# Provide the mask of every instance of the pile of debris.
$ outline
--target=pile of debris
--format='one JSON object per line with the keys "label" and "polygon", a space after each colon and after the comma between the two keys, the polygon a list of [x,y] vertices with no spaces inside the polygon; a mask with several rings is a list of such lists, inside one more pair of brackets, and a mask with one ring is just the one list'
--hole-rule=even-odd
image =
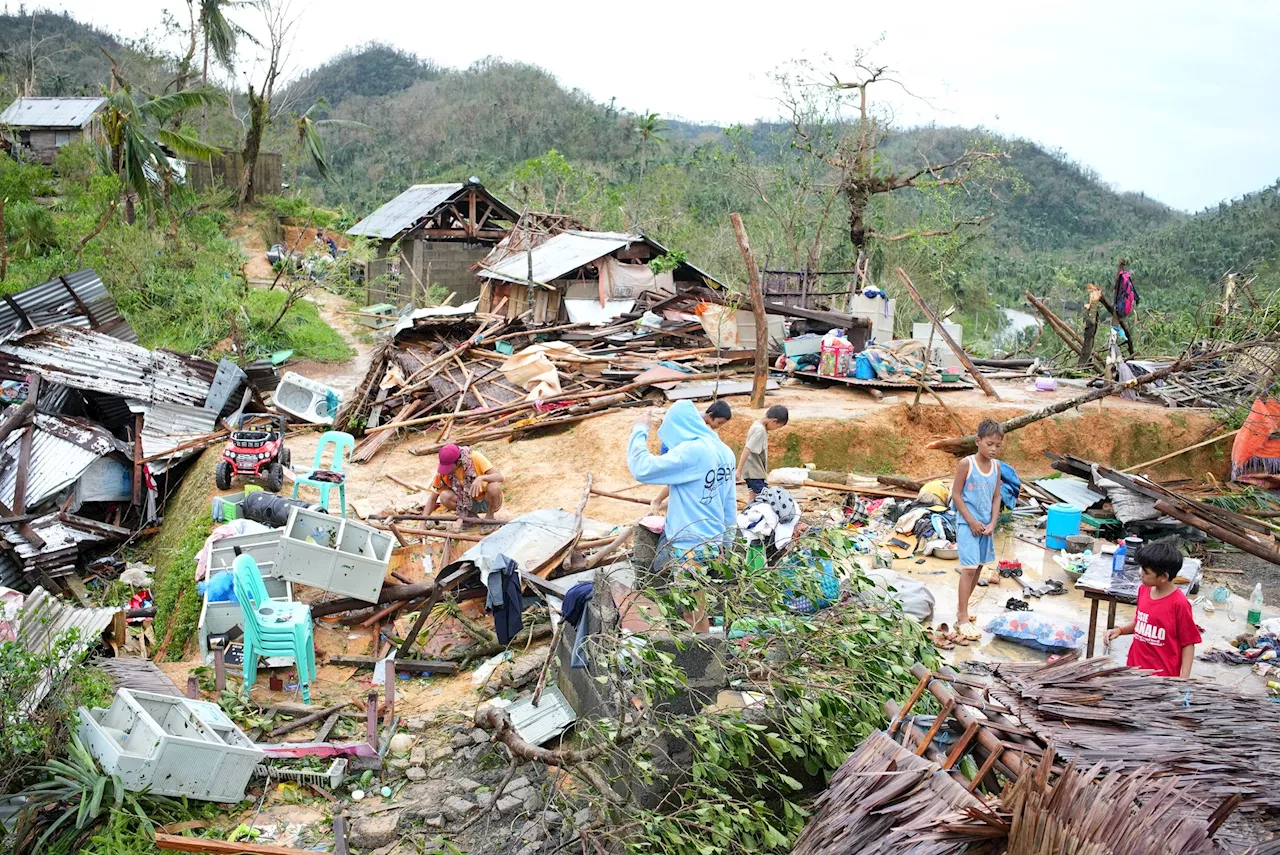
{"label": "pile of debris", "polygon": [[141,347],[94,272],[85,270],[4,298],[13,323],[0,344],[0,398],[9,405],[0,421],[0,585],[29,592],[35,584],[50,591],[75,590],[89,550],[106,544],[114,547],[157,525],[165,497],[176,487],[182,462],[223,437],[219,419],[258,401],[258,393],[239,366]]}
{"label": "pile of debris", "polygon": [[[904,705],[885,704],[892,721],[887,731],[874,732],[837,772],[793,851],[803,853],[926,851],[936,853],[1083,851],[1075,848],[1043,848],[1047,826],[1056,830],[1056,839],[1084,846],[1109,829],[1124,828],[1127,848],[1096,851],[1207,853],[1233,851],[1224,825],[1235,809],[1264,810],[1269,822],[1277,809],[1274,750],[1255,717],[1256,701],[1205,681],[1153,679],[1103,659],[1079,661],[1069,657],[1050,665],[998,665],[989,682],[919,665],[911,671],[920,681]],[[928,694],[941,707],[937,715],[915,712],[916,705]],[[1150,800],[1161,809],[1135,811],[1136,804]],[[1067,812],[1054,810],[1054,803],[1076,806]],[[1110,848],[1121,844],[1120,838],[1106,837]]]}

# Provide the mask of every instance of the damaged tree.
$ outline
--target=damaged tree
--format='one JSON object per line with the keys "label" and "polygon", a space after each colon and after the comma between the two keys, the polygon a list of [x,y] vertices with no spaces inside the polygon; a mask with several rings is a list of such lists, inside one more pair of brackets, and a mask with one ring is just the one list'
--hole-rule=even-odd
{"label": "damaged tree", "polygon": [[254,175],[264,136],[269,126],[279,111],[272,112],[276,84],[284,69],[293,30],[299,19],[292,14],[288,0],[258,0],[255,4],[262,14],[265,22],[267,57],[262,83],[258,88],[250,81],[247,94],[248,110],[240,185],[239,202],[242,207],[253,203],[259,190],[254,183]]}
{"label": "damaged tree", "polygon": [[[573,632],[555,649],[560,675],[552,678],[580,712],[576,736],[557,749],[540,748],[519,736],[505,711],[482,707],[475,719],[519,760],[554,764],[578,780],[577,797],[587,800],[597,820],[577,828],[590,852],[665,852],[704,855],[746,851],[785,851],[805,820],[798,803],[806,790],[817,789],[867,734],[885,722],[884,701],[906,695],[912,681],[908,670],[914,653],[935,656],[918,624],[904,619],[897,603],[866,594],[807,614],[803,603],[824,602],[821,563],[827,561],[849,575],[851,592],[869,589],[845,537],[830,533],[796,542],[788,556],[760,567],[742,547],[706,564],[683,563],[677,572],[656,577],[651,588],[616,594],[606,569],[596,573],[595,593],[583,619],[607,629],[591,634],[582,649],[586,668],[570,668]],[[680,616],[692,610],[702,592],[710,592],[708,607],[723,618],[723,634],[694,636]],[[554,803],[563,812],[576,812],[583,804]],[[620,613],[628,620],[628,633],[617,629]]]}
{"label": "damaged tree", "polygon": [[[888,164],[880,150],[892,132],[884,112],[872,106],[870,90],[882,84],[893,85],[911,94],[888,66],[872,64],[864,52],[854,59],[852,79],[831,72],[826,88],[835,102],[815,108],[812,97],[814,82],[784,78],[784,108],[789,111],[795,146],[828,166],[848,209],[848,237],[861,263],[873,240],[891,242],[956,234],[962,228],[979,226],[994,217],[996,164],[1009,155],[979,142],[970,143],[961,153],[936,163],[919,151],[919,165],[901,169]],[[873,223],[872,208],[876,198],[905,190],[930,191],[963,189],[969,194],[987,197],[986,211],[964,213],[949,220],[902,231],[886,230]],[[850,123],[844,116],[851,110],[857,117]],[[817,77],[806,67],[803,76]]]}

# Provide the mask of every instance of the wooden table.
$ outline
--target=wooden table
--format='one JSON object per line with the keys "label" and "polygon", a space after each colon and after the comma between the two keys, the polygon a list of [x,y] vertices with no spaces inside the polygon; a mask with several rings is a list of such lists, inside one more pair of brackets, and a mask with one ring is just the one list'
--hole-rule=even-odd
{"label": "wooden table", "polygon": [[1090,602],[1090,614],[1087,638],[1086,658],[1094,657],[1096,630],[1100,603],[1105,601],[1108,605],[1106,629],[1110,630],[1115,627],[1117,608],[1117,603],[1136,604],[1136,597],[1110,593],[1088,588],[1082,588],[1083,594]]}

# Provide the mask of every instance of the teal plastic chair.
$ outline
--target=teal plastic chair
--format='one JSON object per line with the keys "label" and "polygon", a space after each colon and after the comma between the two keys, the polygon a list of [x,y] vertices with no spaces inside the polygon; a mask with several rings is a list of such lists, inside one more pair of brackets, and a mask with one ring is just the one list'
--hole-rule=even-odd
{"label": "teal plastic chair", "polygon": [[250,555],[237,555],[232,566],[235,595],[242,609],[244,636],[244,693],[246,698],[256,681],[259,657],[289,657],[295,660],[303,702],[310,704],[310,684],[315,678],[316,671],[311,610],[309,605],[270,598],[255,560]]}
{"label": "teal plastic chair", "polygon": [[[355,438],[346,432],[331,431],[323,434],[315,455],[311,472],[326,471],[342,474],[343,470],[344,454],[355,447]],[[345,479],[335,482],[315,480],[309,477],[298,477],[295,481],[293,492],[293,499],[298,497],[299,488],[304,485],[316,488],[320,496],[319,503],[327,512],[329,508],[329,499],[331,488],[337,486],[340,494],[341,514],[345,518],[347,507],[345,496]],[[329,445],[333,446],[331,465],[327,470],[322,469],[326,449]]]}

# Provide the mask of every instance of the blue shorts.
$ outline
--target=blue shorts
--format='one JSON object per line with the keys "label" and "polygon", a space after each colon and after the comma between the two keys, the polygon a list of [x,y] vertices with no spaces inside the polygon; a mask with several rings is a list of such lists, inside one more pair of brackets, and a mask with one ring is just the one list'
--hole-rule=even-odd
{"label": "blue shorts", "polygon": [[764,479],[759,479],[749,478],[745,480],[746,485],[752,494],[758,495],[763,492],[767,485],[767,481]]}
{"label": "blue shorts", "polygon": [[959,518],[957,523],[956,538],[960,567],[976,567],[995,562],[995,554],[993,536],[987,535],[977,536],[973,535],[963,518]]}

